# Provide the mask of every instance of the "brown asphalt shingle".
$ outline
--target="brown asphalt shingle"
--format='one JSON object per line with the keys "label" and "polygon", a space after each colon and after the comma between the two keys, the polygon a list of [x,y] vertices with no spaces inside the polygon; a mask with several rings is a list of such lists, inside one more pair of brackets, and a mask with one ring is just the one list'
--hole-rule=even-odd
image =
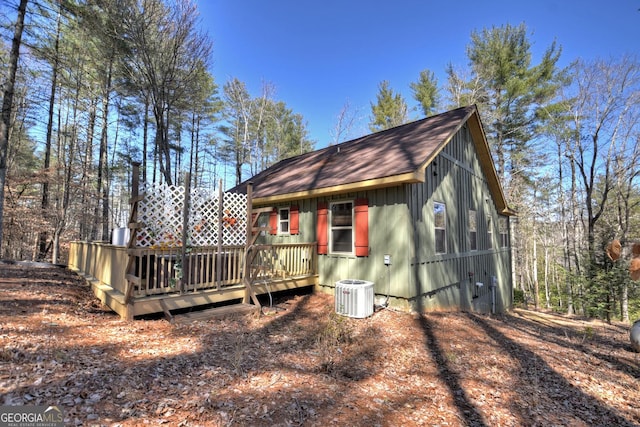
{"label": "brown asphalt shingle", "polygon": [[460,127],[476,110],[476,106],[467,106],[346,142],[283,160],[260,173],[231,190],[235,192],[246,192],[247,181],[253,182],[253,196],[257,198],[268,197],[318,189],[411,173],[417,171],[441,146],[447,142]]}

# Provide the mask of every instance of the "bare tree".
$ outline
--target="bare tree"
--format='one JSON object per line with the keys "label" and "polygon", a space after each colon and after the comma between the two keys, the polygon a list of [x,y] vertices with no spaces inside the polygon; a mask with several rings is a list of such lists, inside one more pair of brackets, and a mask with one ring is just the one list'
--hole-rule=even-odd
{"label": "bare tree", "polygon": [[[598,271],[607,265],[603,250],[608,241],[615,236],[620,239],[626,239],[625,224],[625,201],[626,187],[633,188],[633,183],[637,176],[637,138],[640,119],[640,67],[635,59],[627,56],[617,60],[578,61],[572,66],[573,90],[564,96],[571,118],[569,133],[564,150],[569,161],[573,180],[572,194],[569,200],[582,214],[575,213],[574,232],[579,233],[584,230],[584,245],[586,249],[586,282],[578,289],[585,314],[591,314],[604,308],[608,320],[614,311],[616,299],[621,301],[621,316],[625,317],[627,293],[626,285],[609,280],[596,280]],[[602,220],[614,211],[618,211],[617,224],[613,227],[606,227]],[[574,238],[574,244],[579,247],[573,250],[577,258],[581,241]]]}
{"label": "bare tree", "polygon": [[[613,200],[615,212],[617,235],[623,247],[627,247],[630,242],[629,238],[633,231],[632,226],[632,213],[640,207],[640,201],[638,189],[638,181],[640,177],[640,108],[637,107],[640,102],[640,85],[631,96],[634,100],[628,115],[624,118],[625,124],[621,127],[620,142],[614,156],[613,169],[614,167]],[[620,287],[620,312],[622,321],[629,322],[629,280],[623,280]]]}
{"label": "bare tree", "polygon": [[460,69],[456,69],[450,62],[446,68],[447,78],[446,92],[448,93],[449,108],[454,108],[474,104],[481,104],[486,102],[486,92],[480,78],[477,74],[473,74],[470,70]]}
{"label": "bare tree", "polygon": [[353,109],[352,108],[349,100],[347,99],[336,117],[336,122],[333,128],[329,132],[332,139],[329,145],[334,145],[347,140],[358,117],[358,111]]}
{"label": "bare tree", "polygon": [[227,138],[223,147],[224,159],[234,164],[236,184],[242,182],[242,169],[244,165],[249,164],[253,173],[261,167],[255,162],[261,162],[264,145],[263,136],[265,116],[269,107],[272,103],[272,96],[275,88],[270,83],[263,83],[260,97],[252,98],[247,89],[245,83],[233,77],[223,86],[223,95],[225,103],[224,114],[227,124],[221,129]]}
{"label": "bare tree", "polygon": [[574,134],[570,144],[570,152],[577,169],[584,192],[584,207],[586,211],[587,231],[587,247],[590,261],[595,264],[595,227],[605,208],[614,184],[616,156],[625,143],[624,132],[628,123],[633,120],[629,118],[629,114],[638,114],[638,97],[640,89],[640,66],[628,56],[619,61],[611,61],[597,60],[590,63],[579,61],[574,64],[574,80],[576,84],[576,91],[572,107],[572,112]]}

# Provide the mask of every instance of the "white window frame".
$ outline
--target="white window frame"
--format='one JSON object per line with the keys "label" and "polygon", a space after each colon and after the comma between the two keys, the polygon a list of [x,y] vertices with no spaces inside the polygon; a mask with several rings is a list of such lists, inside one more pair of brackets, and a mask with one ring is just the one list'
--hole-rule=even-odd
{"label": "white window frame", "polygon": [[[434,214],[433,220],[434,232],[434,250],[436,254],[447,254],[447,225],[446,204],[441,202],[434,202],[434,206],[433,210]],[[438,214],[438,207],[442,207],[442,213],[444,220],[443,226],[438,226],[436,223],[436,217]],[[443,245],[444,247],[442,251],[438,251],[438,237],[437,235],[439,230],[443,231]]]}
{"label": "white window frame", "polygon": [[488,249],[493,249],[493,225],[492,220],[490,217],[487,222],[487,227],[488,245]]}
{"label": "white window frame", "polygon": [[469,208],[468,213],[468,221],[469,243],[469,247],[470,251],[478,251],[478,211]]}
{"label": "white window frame", "polygon": [[[342,200],[340,201],[330,202],[329,206],[328,229],[329,237],[328,241],[330,254],[345,255],[349,255],[353,256],[355,253],[355,202],[352,200]],[[344,204],[351,204],[351,226],[333,226],[333,209],[335,205],[341,205]],[[350,251],[334,251],[334,230],[347,230],[351,229],[351,247]]]}
{"label": "white window frame", "polygon": [[[290,235],[290,221],[291,215],[290,217],[291,212],[289,207],[282,207],[278,209],[278,235]],[[286,217],[287,218],[283,219],[283,212],[286,212]],[[283,231],[283,225],[286,224],[286,231]]]}
{"label": "white window frame", "polygon": [[507,248],[509,245],[508,238],[509,234],[508,225],[508,221],[506,217],[499,217],[499,231],[500,241],[499,243],[501,248]]}

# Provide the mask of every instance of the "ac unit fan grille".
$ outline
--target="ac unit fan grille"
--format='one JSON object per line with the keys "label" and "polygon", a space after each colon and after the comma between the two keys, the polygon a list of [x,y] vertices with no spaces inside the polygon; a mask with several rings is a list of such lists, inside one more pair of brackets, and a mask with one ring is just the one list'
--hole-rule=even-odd
{"label": "ac unit fan grille", "polygon": [[359,318],[365,318],[373,315],[374,299],[374,286],[373,282],[359,280],[347,279],[336,282],[335,293],[335,310],[338,314],[350,317]]}

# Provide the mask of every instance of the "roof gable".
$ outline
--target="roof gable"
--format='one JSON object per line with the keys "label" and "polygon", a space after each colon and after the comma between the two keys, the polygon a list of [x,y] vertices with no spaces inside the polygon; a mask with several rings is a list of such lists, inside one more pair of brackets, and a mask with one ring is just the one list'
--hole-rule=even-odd
{"label": "roof gable", "polygon": [[499,208],[508,211],[496,174],[477,111],[476,106],[467,106],[417,121],[358,138],[353,140],[280,161],[231,190],[238,192],[246,192],[247,183],[252,182],[254,203],[263,203],[291,200],[323,195],[337,194],[354,190],[370,189],[407,183],[424,182],[425,169],[464,124],[471,119],[471,133],[491,190]]}

